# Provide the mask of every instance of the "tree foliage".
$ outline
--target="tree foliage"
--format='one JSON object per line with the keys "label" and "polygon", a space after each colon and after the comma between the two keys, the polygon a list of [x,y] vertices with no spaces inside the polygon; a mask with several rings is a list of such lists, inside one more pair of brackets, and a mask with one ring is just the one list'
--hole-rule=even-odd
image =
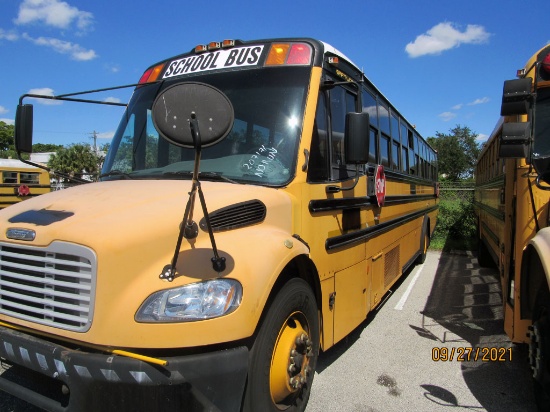
{"label": "tree foliage", "polygon": [[56,153],[49,158],[48,166],[54,171],[64,173],[79,178],[93,176],[99,173],[100,168],[104,158],[99,154],[95,152],[91,146],[87,144],[75,144],[58,149]]}
{"label": "tree foliage", "polygon": [[64,147],[61,145],[53,144],[49,144],[37,143],[32,145],[33,153],[43,153],[56,152]]}
{"label": "tree foliage", "polygon": [[431,240],[432,247],[445,250],[458,249],[462,249],[473,250],[475,241],[477,238],[477,220],[474,212],[473,199],[473,189],[470,191],[459,192],[451,190],[442,190],[439,205],[439,213],[437,219],[437,224]]}
{"label": "tree foliage", "polygon": [[[0,158],[6,159],[11,158],[15,159],[18,157],[15,149],[14,138],[15,130],[15,126],[7,124],[4,122],[0,121]],[[62,145],[37,143],[32,145],[34,153],[54,152],[63,147]],[[29,154],[23,154],[24,159],[29,159]]]}
{"label": "tree foliage", "polygon": [[438,151],[438,166],[440,175],[443,175],[447,180],[456,181],[473,176],[476,162],[480,152],[480,148],[476,140],[477,134],[471,131],[469,127],[457,125],[447,134],[436,132],[436,137],[429,137],[427,140],[430,145]]}
{"label": "tree foliage", "polygon": [[13,149],[14,141],[14,126],[6,123],[0,120],[0,152],[9,151],[7,150]]}

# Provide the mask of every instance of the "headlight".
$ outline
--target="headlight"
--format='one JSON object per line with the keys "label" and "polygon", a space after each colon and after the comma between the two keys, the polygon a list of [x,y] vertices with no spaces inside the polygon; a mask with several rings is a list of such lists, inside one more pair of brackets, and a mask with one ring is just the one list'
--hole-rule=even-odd
{"label": "headlight", "polygon": [[181,322],[215,318],[232,312],[241,304],[242,286],[238,281],[231,279],[217,279],[188,285],[181,287],[160,291],[153,294],[146,299],[139,309],[135,317],[136,322],[157,322]]}

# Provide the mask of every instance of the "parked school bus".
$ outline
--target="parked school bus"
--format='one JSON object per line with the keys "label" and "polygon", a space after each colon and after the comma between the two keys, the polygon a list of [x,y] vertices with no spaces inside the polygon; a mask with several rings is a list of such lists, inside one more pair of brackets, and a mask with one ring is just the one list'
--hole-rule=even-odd
{"label": "parked school bus", "polygon": [[549,211],[550,181],[550,45],[535,53],[518,73],[519,79],[506,81],[504,85],[501,118],[481,154],[477,164],[475,204],[479,225],[480,246],[479,255],[480,264],[484,266],[495,262],[500,272],[502,286],[504,310],[504,328],[512,342],[529,343],[529,359],[533,373],[535,393],[541,410],[548,410],[550,406],[550,219]]}
{"label": "parked school bus", "polygon": [[[48,410],[195,410],[304,411],[309,397],[319,351],[330,348],[360,324],[410,265],[424,260],[437,217],[437,156],[431,147],[349,59],[328,44],[310,39],[292,39],[213,42],[147,68],[135,89],[106,158],[100,181],[52,193],[0,212],[0,263],[3,269],[0,287],[0,356],[12,367],[10,376],[22,371],[42,390],[31,390],[0,375],[0,389]],[[17,107],[16,138],[19,152],[31,150],[32,106],[22,103]],[[74,100],[74,94],[47,98]]]}
{"label": "parked school bus", "polygon": [[0,190],[0,208],[4,208],[11,205],[30,198],[36,196],[46,193],[50,191],[50,181],[49,174],[46,170],[27,164],[15,159],[0,159],[0,171],[1,175]]}

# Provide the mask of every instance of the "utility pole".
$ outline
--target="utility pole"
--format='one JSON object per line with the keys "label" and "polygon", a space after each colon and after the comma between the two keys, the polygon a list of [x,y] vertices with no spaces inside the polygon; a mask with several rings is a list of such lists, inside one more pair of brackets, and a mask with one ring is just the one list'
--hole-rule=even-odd
{"label": "utility pole", "polygon": [[94,139],[94,153],[98,154],[96,153],[98,152],[97,147],[97,132],[95,130],[91,133],[90,133],[92,136],[93,141]]}

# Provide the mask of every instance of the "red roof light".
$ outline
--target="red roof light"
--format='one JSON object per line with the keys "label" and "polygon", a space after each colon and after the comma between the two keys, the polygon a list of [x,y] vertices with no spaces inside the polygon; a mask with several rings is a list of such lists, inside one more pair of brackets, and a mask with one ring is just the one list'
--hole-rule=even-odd
{"label": "red roof light", "polygon": [[548,73],[550,73],[550,53],[548,53],[544,58],[542,61],[542,68]]}
{"label": "red roof light", "polygon": [[162,63],[158,65],[150,68],[144,72],[139,81],[139,84],[148,83],[156,81],[161,73],[164,67],[164,63]]}
{"label": "red roof light", "polygon": [[146,83],[149,77],[153,70],[153,68],[149,68],[151,69],[146,70],[139,80],[139,84]]}
{"label": "red roof light", "polygon": [[312,53],[311,48],[308,44],[302,43],[295,43],[297,44],[292,44],[288,58],[286,64],[293,64],[306,65],[310,64],[311,60],[311,55]]}

